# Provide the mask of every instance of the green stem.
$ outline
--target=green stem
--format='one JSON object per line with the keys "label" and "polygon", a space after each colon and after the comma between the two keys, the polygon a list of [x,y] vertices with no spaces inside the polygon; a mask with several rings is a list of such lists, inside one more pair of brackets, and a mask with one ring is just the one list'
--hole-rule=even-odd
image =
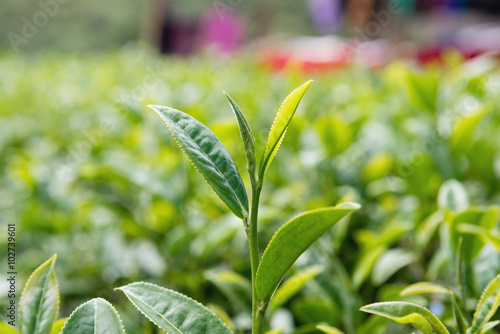
{"label": "green stem", "polygon": [[264,323],[264,317],[261,311],[260,311],[262,304],[257,294],[255,285],[256,281],[256,276],[260,261],[259,243],[258,234],[258,212],[260,195],[262,187],[262,181],[256,182],[254,178],[251,175],[252,181],[252,199],[251,210],[249,218],[249,223],[246,229],[249,245],[251,265],[252,283],[252,334],[262,334]]}
{"label": "green stem", "polygon": [[255,311],[255,315],[253,319],[253,326],[252,333],[255,334],[260,334],[264,333],[265,321],[265,314],[268,306],[268,302],[262,301],[257,302],[257,307]]}

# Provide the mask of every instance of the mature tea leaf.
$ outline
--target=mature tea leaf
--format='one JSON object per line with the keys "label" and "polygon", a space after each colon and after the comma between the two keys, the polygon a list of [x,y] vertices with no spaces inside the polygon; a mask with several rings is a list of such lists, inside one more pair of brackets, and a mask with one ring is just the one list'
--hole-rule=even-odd
{"label": "mature tea leaf", "polygon": [[154,105],[148,106],[158,113],[165,122],[172,135],[196,168],[221,199],[231,210],[238,217],[244,219],[248,214],[248,201],[246,192],[241,177],[231,156],[222,143],[213,132],[197,120],[190,116],[182,112],[172,108]]}
{"label": "mature tea leaf", "polygon": [[151,283],[137,282],[119,288],[117,289],[124,292],[135,307],[154,323],[169,334],[204,334],[208,333],[229,334],[233,333],[224,323],[221,319],[204,306],[193,300],[177,292],[160,287]]}
{"label": "mature tea leaf", "polygon": [[20,331],[24,334],[44,334],[49,333],[58,316],[59,310],[59,292],[57,280],[54,270],[54,266],[58,255],[54,255],[47,261],[41,265],[32,273],[27,282],[22,293],[19,306],[20,320]]}
{"label": "mature tea leaf", "polygon": [[470,334],[480,334],[485,326],[488,322],[495,314],[497,310],[500,305],[500,275],[498,275],[490,282],[483,292],[479,301],[476,308],[470,329]]}
{"label": "mature tea leaf", "polygon": [[417,329],[421,331],[425,334],[431,334],[435,333],[440,334],[450,334],[446,328],[436,316],[432,314],[429,310],[417,304],[406,302],[382,302],[367,305],[362,307],[360,310],[366,312],[382,316],[403,324],[410,324]]}
{"label": "mature tea leaf", "polygon": [[269,133],[267,144],[261,162],[259,175],[262,176],[268,168],[274,157],[285,135],[287,129],[303,96],[313,81],[310,80],[299,87],[289,94],[280,107]]}
{"label": "mature tea leaf", "polygon": [[117,312],[109,302],[101,298],[95,298],[81,305],[73,312],[63,326],[61,334],[126,334],[120,318]]}
{"label": "mature tea leaf", "polygon": [[245,150],[248,166],[250,171],[254,171],[256,163],[255,146],[255,140],[253,134],[249,125],[243,113],[239,107],[233,99],[225,92],[224,92],[234,113],[237,120],[238,125]]}
{"label": "mature tea leaf", "polygon": [[264,253],[256,275],[256,290],[259,297],[263,300],[269,299],[288,270],[302,253],[315,241],[324,234],[324,232],[349,213],[360,208],[359,204],[353,203],[344,203],[335,207],[323,208],[310,211],[296,217],[283,225],[275,234],[269,243]]}

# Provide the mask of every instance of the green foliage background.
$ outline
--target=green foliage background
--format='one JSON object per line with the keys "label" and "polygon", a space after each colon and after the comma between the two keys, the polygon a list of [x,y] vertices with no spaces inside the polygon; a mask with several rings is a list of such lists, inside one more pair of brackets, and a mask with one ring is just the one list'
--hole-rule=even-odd
{"label": "green foliage background", "polygon": [[[234,117],[221,91],[225,90],[241,105],[260,143],[265,143],[268,130],[282,97],[307,79],[305,75],[293,69],[275,75],[243,54],[235,60],[195,57],[186,59],[162,58],[140,49],[128,49],[93,55],[45,55],[20,57],[5,53],[0,59],[0,220],[17,224],[19,288],[31,271],[54,253],[59,253],[56,268],[62,296],[61,313],[66,317],[77,305],[94,297],[104,297],[116,305],[129,332],[148,333],[154,329],[113,288],[133,281],[148,280],[179,291],[207,305],[215,305],[226,311],[239,329],[248,322],[248,298],[245,278],[250,276],[247,245],[241,223],[233,217],[185,159],[158,117],[144,106],[151,103],[171,106],[187,112],[209,126],[220,138],[234,158],[246,184],[245,157]],[[486,64],[473,68],[450,56],[444,68],[419,71],[397,63],[376,71],[355,66],[315,76],[315,80],[294,118],[268,176],[261,203],[261,240],[266,243],[282,223],[302,211],[352,200],[364,206],[347,221],[340,223],[298,261],[291,273],[316,264],[324,269],[297,295],[285,303],[280,315],[293,316],[298,333],[314,333],[313,325],[323,321],[352,333],[400,333],[406,328],[379,318],[367,318],[357,308],[372,301],[408,300],[430,305],[423,297],[399,297],[399,292],[408,284],[428,280],[449,284],[453,280],[449,240],[443,231],[447,225],[446,210],[437,206],[438,191],[445,180],[458,179],[467,192],[470,206],[483,208],[500,203],[499,76],[497,69]],[[500,269],[498,250],[480,243],[481,252],[472,262],[474,277],[470,296],[476,296]],[[0,266],[6,268],[6,255],[2,252]],[[0,247],[6,248],[6,238],[1,238]],[[0,302],[7,303],[6,294],[0,295]],[[493,215],[495,230],[499,219]]]}

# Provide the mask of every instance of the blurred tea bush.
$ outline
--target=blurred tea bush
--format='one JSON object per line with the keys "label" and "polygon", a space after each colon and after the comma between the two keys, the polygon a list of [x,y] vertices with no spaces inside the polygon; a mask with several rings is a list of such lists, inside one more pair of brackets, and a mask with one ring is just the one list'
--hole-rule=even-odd
{"label": "blurred tea bush", "polygon": [[[244,54],[235,59],[211,59],[201,56],[186,59],[164,58],[134,48],[95,55],[48,55],[18,57],[7,54],[0,57],[0,210],[2,222],[17,224],[17,263],[21,287],[30,272],[54,253],[58,253],[57,271],[62,295],[62,316],[66,316],[80,303],[98,295],[112,301],[122,311],[129,307],[112,288],[131,281],[146,280],[179,290],[198,300],[228,312],[237,328],[246,327],[250,294],[247,283],[250,272],[244,232],[239,221],[235,220],[178,150],[163,124],[145,105],[154,103],[171,106],[189,113],[211,127],[232,154],[247,184],[244,153],[235,120],[222,92],[229,92],[246,114],[262,144],[283,95],[309,77],[292,67],[285,72],[273,73]],[[465,64],[454,59],[442,67],[418,70],[397,62],[377,71],[355,66],[329,73],[312,75],[316,80],[302,103],[269,174],[262,200],[261,240],[267,241],[278,225],[298,212],[347,200],[359,201],[364,207],[348,221],[339,224],[299,260],[294,271],[314,265],[323,269],[304,289],[274,313],[275,322],[301,327],[296,333],[314,333],[313,324],[323,322],[340,327],[351,333],[390,333],[402,329],[379,318],[368,320],[356,309],[374,300],[394,300],[405,285],[424,280],[450,281],[452,256],[447,253],[446,214],[438,205],[438,193],[445,180],[456,179],[466,201],[460,209],[493,210],[493,226],[499,222],[493,205],[500,203],[500,74],[494,61],[481,59]],[[472,264],[478,292],[499,271],[500,261],[497,250],[482,242]],[[149,324],[133,311],[123,319],[130,332],[148,332]],[[6,253],[2,253],[0,265],[6,269]],[[6,293],[0,294],[0,301],[6,304]],[[5,237],[0,242],[6,248]]]}

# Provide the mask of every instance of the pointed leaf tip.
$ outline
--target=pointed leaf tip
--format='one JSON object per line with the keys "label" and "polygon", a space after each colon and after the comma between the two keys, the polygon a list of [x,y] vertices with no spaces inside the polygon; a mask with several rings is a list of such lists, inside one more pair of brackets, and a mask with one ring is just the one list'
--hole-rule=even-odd
{"label": "pointed leaf tip", "polygon": [[309,80],[297,88],[285,98],[278,111],[270,130],[266,147],[264,151],[260,166],[259,176],[262,178],[277,152],[284,138],[287,129],[303,96],[313,81],[314,80]]}
{"label": "pointed leaf tip", "polygon": [[20,322],[20,331],[23,333],[41,334],[50,332],[59,312],[59,290],[56,276],[54,270],[55,263],[57,258],[57,253],[48,260],[38,267],[30,276],[22,292],[19,306]]}
{"label": "pointed leaf tip", "polygon": [[60,334],[86,334],[90,333],[99,334],[125,334],[122,322],[117,312],[109,302],[101,298],[95,298],[81,305],[73,312],[65,323]]}
{"label": "pointed leaf tip", "polygon": [[470,334],[480,334],[490,319],[494,316],[498,309],[500,305],[500,274],[491,280],[482,293],[478,303],[475,311],[470,329]]}
{"label": "pointed leaf tip", "polygon": [[204,334],[208,333],[229,334],[233,334],[231,330],[224,324],[222,320],[206,307],[186,296],[179,293],[150,283],[141,282],[137,282],[119,288],[139,311],[151,321],[159,327],[168,333],[183,334]]}
{"label": "pointed leaf tip", "polygon": [[166,124],[175,140],[190,160],[194,166],[212,188],[219,197],[237,217],[243,219],[248,216],[248,201],[246,191],[243,182],[235,164],[230,154],[216,135],[208,128],[200,122],[191,116],[181,111],[169,107],[152,105],[149,107],[159,114]]}
{"label": "pointed leaf tip", "polygon": [[234,114],[238,124],[238,127],[240,131],[240,135],[243,142],[246,156],[248,169],[251,177],[255,177],[255,167],[256,163],[255,148],[255,139],[250,126],[247,121],[242,111],[230,95],[224,92],[225,95]]}

